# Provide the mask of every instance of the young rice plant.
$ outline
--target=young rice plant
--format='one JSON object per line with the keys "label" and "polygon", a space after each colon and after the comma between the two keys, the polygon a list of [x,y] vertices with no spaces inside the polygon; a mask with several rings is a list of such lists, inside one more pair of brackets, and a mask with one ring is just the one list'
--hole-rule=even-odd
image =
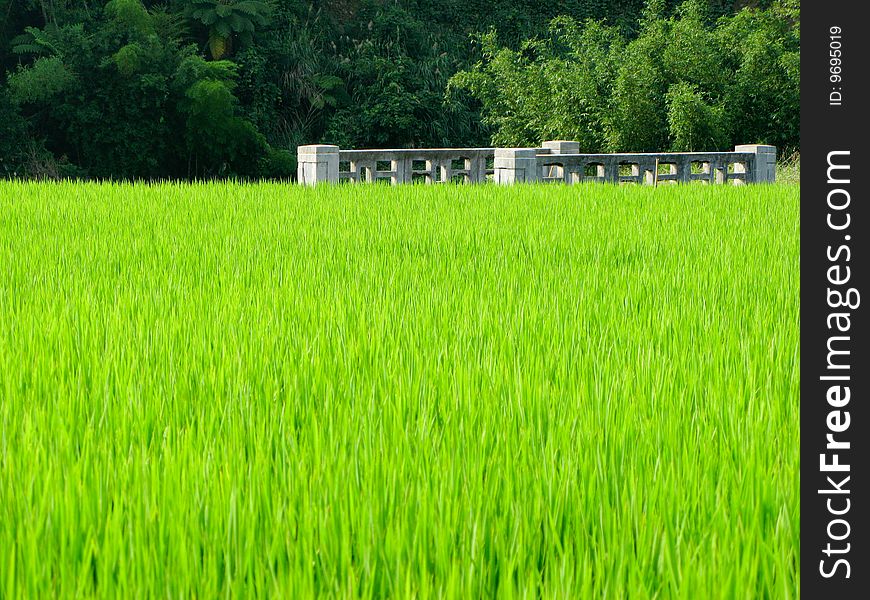
{"label": "young rice plant", "polygon": [[0,593],[1,597],[313,597],[797,598],[799,594],[799,189],[794,186],[373,186],[298,187],[274,184],[113,184],[0,182]]}

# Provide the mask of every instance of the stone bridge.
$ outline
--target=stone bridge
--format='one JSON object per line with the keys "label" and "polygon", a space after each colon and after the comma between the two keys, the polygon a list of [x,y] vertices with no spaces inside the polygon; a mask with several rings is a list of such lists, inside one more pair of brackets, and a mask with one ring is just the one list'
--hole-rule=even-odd
{"label": "stone bridge", "polygon": [[584,154],[579,152],[579,143],[571,141],[547,141],[539,148],[478,148],[343,150],[333,145],[307,145],[298,147],[298,182],[308,185],[345,182],[362,183],[483,183],[490,181],[499,184],[526,182],[580,183],[588,181],[655,185],[696,182],[719,184],[771,183],[775,181],[776,147],[766,145],[740,145],[732,152]]}

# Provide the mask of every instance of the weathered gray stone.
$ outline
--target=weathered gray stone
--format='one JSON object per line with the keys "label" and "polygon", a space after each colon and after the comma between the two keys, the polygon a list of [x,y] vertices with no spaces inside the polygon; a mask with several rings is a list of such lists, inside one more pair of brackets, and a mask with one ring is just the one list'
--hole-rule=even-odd
{"label": "weathered gray stone", "polygon": [[[763,145],[740,145],[732,152],[579,154],[579,143],[568,141],[546,141],[541,148],[485,148],[341,150],[336,146],[320,145],[298,147],[298,176],[300,183],[308,185],[335,181],[366,182],[388,181],[393,184],[419,182],[431,183],[457,181],[477,184],[491,179],[500,184],[541,181],[575,183],[584,181],[629,182],[641,184],[700,181],[709,184],[767,182],[775,181],[776,147]],[[630,165],[632,173],[620,176],[620,165]],[[662,173],[656,174],[657,165],[669,165]],[[693,173],[693,164],[700,167]]]}
{"label": "weathered gray stone", "polygon": [[498,184],[509,184],[521,182],[533,182],[540,180],[540,171],[537,158],[538,148],[496,148],[494,158],[494,181]]}
{"label": "weathered gray stone", "polygon": [[755,183],[771,183],[775,182],[776,174],[776,147],[768,145],[739,145],[735,147],[735,152],[744,153],[750,153],[755,155],[753,163],[750,169],[751,173],[749,179]]}
{"label": "weathered gray stone", "polygon": [[580,142],[555,140],[553,141],[544,141],[541,148],[548,150],[550,154],[580,154]]}
{"label": "weathered gray stone", "polygon": [[[389,178],[392,183],[402,183],[423,182],[427,183],[448,182],[454,177],[470,183],[483,183],[491,172],[487,167],[488,160],[492,158],[495,149],[487,148],[457,148],[453,149],[420,149],[344,150],[340,152],[340,162],[350,164],[350,169],[339,174],[342,181],[359,182],[363,180],[372,181]],[[391,162],[390,171],[376,171],[377,163]],[[461,164],[461,168],[454,169],[453,161]],[[370,179],[365,176],[371,174]]]}
{"label": "weathered gray stone", "polygon": [[337,183],[339,179],[339,170],[340,150],[338,146],[330,145],[307,145],[298,147],[297,160],[298,160],[297,173],[298,181],[305,185],[315,185],[319,183]]}

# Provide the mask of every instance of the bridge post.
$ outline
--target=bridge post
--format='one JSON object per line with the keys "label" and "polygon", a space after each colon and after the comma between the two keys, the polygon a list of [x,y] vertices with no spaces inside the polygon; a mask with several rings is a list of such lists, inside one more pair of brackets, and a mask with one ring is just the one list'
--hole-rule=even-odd
{"label": "bridge post", "polygon": [[750,174],[751,181],[757,183],[774,183],[776,176],[776,147],[768,145],[759,145],[739,145],[735,147],[735,152],[752,153],[756,155],[756,158]]}
{"label": "bridge post", "polygon": [[544,141],[542,145],[544,149],[549,150],[550,154],[580,154],[580,146],[579,142],[573,141],[552,140],[550,141]]}
{"label": "bridge post", "polygon": [[298,162],[297,171],[298,182],[307,185],[314,185],[325,182],[332,183],[339,183],[339,147],[334,145],[304,145],[297,148],[297,158]]}
{"label": "bridge post", "polygon": [[538,181],[540,177],[536,155],[537,148],[496,148],[494,158],[494,181],[498,184],[509,184],[521,182],[531,182]]}

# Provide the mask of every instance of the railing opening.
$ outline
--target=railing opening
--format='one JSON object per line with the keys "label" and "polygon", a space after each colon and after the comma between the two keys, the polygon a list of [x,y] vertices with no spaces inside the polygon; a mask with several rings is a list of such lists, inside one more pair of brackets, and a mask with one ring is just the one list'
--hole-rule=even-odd
{"label": "railing opening", "polygon": [[469,158],[464,158],[451,159],[451,170],[455,171],[470,170],[471,167]]}
{"label": "railing opening", "polygon": [[747,183],[747,177],[748,169],[745,161],[738,161],[734,162],[729,162],[727,165],[728,180],[735,185],[741,185]]}
{"label": "railing opening", "polygon": [[620,184],[633,184],[640,183],[641,171],[639,163],[627,161],[621,161],[618,165],[618,180]]}
{"label": "railing opening", "polygon": [[564,181],[565,177],[565,168],[563,164],[559,163],[546,163],[543,167],[542,177],[545,182],[551,182]]}
{"label": "railing opening", "polygon": [[653,183],[656,185],[674,185],[679,182],[677,178],[678,168],[677,163],[671,163],[659,161],[657,169],[655,170]]}
{"label": "railing opening", "polygon": [[600,163],[587,163],[584,168],[583,176],[587,178],[603,178],[605,175],[605,169],[604,164]]}

